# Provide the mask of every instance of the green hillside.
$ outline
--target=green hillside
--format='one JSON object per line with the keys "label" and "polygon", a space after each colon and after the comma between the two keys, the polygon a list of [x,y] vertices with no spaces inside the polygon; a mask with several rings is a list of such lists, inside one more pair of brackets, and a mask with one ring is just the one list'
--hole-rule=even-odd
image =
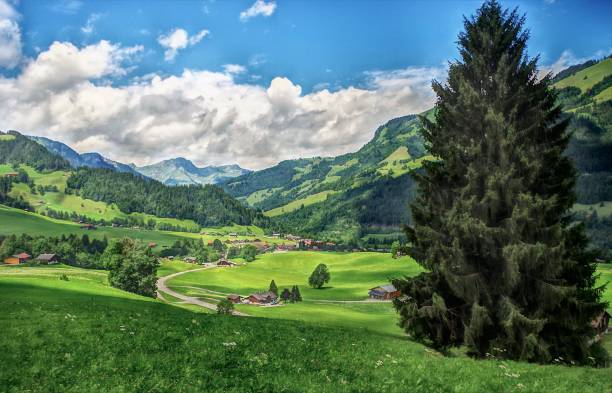
{"label": "green hillside", "polygon": [[612,58],[607,58],[587,68],[578,71],[555,83],[554,86],[559,89],[572,86],[580,89],[582,93],[584,93],[595,85],[603,80],[607,76],[612,75]]}
{"label": "green hillside", "polygon": [[[421,167],[424,161],[433,158],[427,155],[419,133],[420,121],[415,115],[392,120],[377,129],[372,140],[357,152],[330,158],[318,158],[284,161],[276,166],[230,180],[223,185],[228,192],[252,206],[268,212],[276,230],[314,236],[334,241],[339,240],[376,248],[404,238],[399,229],[401,225],[411,223],[407,206],[415,191],[410,173]],[[571,67],[557,76],[554,85],[559,91],[559,101],[570,120],[569,132],[573,134],[567,153],[574,159],[579,175],[577,190],[579,204],[596,204],[612,202],[612,57],[600,61],[593,61]],[[591,238],[603,257],[612,259],[612,219],[587,215],[583,209],[578,209],[577,219],[585,221]],[[431,119],[433,110],[423,113]]]}

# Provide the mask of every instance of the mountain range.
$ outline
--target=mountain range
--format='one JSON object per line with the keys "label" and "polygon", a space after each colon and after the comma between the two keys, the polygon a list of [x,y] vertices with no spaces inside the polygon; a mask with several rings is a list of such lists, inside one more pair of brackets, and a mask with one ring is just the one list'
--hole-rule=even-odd
{"label": "mountain range", "polygon": [[27,136],[52,152],[68,161],[73,168],[84,167],[110,169],[115,171],[142,175],[159,181],[167,185],[214,184],[230,179],[251,172],[236,165],[198,167],[189,160],[181,157],[162,161],[148,166],[138,167],[133,164],[126,164],[111,160],[95,152],[80,154],[65,144],[45,137],[35,136]]}

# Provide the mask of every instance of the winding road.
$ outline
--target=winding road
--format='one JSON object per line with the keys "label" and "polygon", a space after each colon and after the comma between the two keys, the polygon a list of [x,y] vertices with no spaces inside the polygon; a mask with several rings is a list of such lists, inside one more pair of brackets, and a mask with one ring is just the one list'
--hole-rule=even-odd
{"label": "winding road", "polygon": [[[159,278],[157,282],[157,286],[158,292],[164,293],[179,299],[183,300],[185,303],[192,304],[206,308],[214,311],[218,310],[216,304],[203,301],[199,299],[192,297],[187,296],[172,290],[165,284],[168,280],[183,274],[189,273],[197,271],[209,269],[214,267],[204,267],[175,273]],[[250,315],[234,310],[232,314],[238,316],[248,316]]]}

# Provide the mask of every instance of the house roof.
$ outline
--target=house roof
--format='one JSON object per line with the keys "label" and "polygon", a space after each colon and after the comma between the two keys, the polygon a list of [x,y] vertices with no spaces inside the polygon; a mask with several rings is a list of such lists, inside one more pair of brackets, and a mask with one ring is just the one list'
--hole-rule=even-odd
{"label": "house roof", "polygon": [[391,284],[387,284],[372,288],[369,290],[381,290],[388,293],[397,291],[397,289]]}
{"label": "house roof", "polygon": [[13,257],[21,259],[26,259],[31,257],[32,256],[28,254],[24,252],[19,254],[13,255]]}
{"label": "house roof", "polygon": [[258,300],[265,300],[269,298],[274,299],[278,298],[277,297],[277,295],[270,291],[266,291],[268,292],[257,293],[250,295],[252,296]]}
{"label": "house roof", "polygon": [[229,296],[228,294],[228,299],[238,299],[242,297],[239,295],[234,294],[230,294]]}
{"label": "house roof", "polygon": [[44,253],[46,254],[41,254],[35,259],[40,260],[46,260],[48,261],[54,259],[56,255],[48,253],[50,254]]}

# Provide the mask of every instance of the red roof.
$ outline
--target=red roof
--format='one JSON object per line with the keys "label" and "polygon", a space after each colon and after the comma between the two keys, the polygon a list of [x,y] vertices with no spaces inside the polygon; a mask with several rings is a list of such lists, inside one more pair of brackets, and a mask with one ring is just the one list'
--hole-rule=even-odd
{"label": "red roof", "polygon": [[31,257],[30,255],[24,252],[25,253],[22,253],[14,255],[13,256],[20,259],[27,259]]}

